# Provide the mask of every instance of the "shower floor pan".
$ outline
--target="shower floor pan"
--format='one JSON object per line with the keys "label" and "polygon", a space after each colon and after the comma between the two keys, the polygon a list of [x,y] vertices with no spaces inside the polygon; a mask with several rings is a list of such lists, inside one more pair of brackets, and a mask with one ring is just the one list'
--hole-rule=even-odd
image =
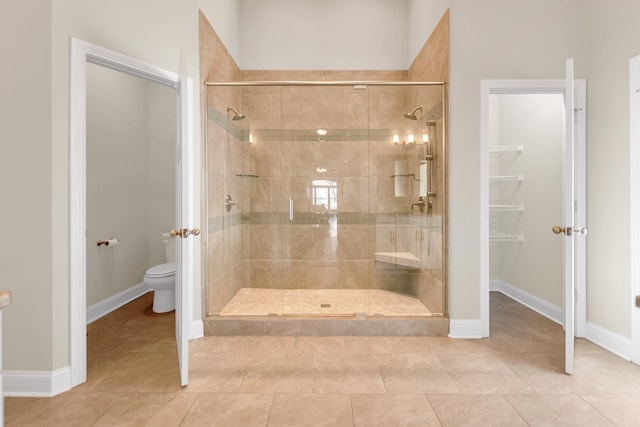
{"label": "shower floor pan", "polygon": [[205,318],[205,335],[356,335],[371,336],[376,335],[447,336],[449,327],[449,320],[431,313],[417,298],[382,290],[320,289],[268,289],[242,288],[218,315]]}

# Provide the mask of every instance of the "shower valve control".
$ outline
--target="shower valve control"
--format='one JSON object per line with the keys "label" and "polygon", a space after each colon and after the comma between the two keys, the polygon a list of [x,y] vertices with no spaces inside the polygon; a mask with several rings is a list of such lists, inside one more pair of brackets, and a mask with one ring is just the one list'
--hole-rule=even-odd
{"label": "shower valve control", "polygon": [[233,202],[232,199],[231,195],[227,195],[225,199],[225,207],[227,212],[231,211],[231,208],[236,205],[238,210],[239,208],[238,202]]}

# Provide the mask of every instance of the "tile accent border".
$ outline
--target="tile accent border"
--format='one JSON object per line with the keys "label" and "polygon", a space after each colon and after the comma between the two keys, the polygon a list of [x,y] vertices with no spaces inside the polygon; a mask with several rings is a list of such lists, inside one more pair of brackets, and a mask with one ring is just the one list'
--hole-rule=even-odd
{"label": "tile accent border", "polygon": [[51,397],[71,389],[71,371],[69,367],[65,367],[54,371],[3,371],[4,389],[4,396],[13,397]]}

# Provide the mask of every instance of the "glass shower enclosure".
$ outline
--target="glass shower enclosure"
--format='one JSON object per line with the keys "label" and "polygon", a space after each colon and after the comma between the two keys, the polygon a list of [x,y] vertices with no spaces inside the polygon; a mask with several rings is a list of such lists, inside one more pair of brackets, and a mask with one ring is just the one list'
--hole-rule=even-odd
{"label": "glass shower enclosure", "polygon": [[205,310],[209,316],[446,316],[446,173],[445,84],[408,82],[207,82],[206,160],[203,217],[207,226],[204,255],[206,282]]}

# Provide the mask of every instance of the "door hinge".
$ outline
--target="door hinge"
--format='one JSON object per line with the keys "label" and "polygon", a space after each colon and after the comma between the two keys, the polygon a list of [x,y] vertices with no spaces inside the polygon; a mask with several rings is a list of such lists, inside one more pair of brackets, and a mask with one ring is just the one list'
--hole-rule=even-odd
{"label": "door hinge", "polygon": [[577,117],[579,112],[583,111],[583,108],[574,108],[574,123],[577,123],[578,121],[578,117]]}

